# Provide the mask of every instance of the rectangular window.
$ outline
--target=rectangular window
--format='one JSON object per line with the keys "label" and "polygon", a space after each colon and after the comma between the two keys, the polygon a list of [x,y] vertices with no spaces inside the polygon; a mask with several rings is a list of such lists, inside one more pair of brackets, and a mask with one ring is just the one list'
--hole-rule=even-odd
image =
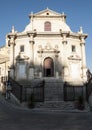
{"label": "rectangular window", "polygon": [[20,52],[24,52],[24,45],[21,45],[20,48]]}
{"label": "rectangular window", "polygon": [[72,47],[72,52],[76,52],[76,48],[73,44]]}

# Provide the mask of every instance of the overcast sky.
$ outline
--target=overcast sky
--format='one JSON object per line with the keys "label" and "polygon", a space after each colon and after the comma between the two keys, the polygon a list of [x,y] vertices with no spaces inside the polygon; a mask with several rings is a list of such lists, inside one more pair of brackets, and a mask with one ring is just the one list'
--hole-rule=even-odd
{"label": "overcast sky", "polygon": [[88,34],[88,38],[86,40],[86,53],[87,67],[92,71],[92,34],[92,0],[0,0],[0,46],[6,45],[5,44],[5,38],[6,34],[10,32],[13,25],[14,27],[15,25],[15,30],[19,31],[17,32],[22,32],[25,28],[25,26],[29,23],[29,19],[28,15],[32,12],[35,13],[45,9],[48,7],[48,8],[60,13],[64,12],[67,16],[67,20],[66,18],[67,23],[70,27],[73,32],[78,32],[81,25],[83,28],[83,32],[87,34]]}

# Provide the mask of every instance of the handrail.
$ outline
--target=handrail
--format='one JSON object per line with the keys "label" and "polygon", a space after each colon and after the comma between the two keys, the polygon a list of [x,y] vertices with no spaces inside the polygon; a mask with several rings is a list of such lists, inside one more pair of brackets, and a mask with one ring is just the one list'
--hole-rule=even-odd
{"label": "handrail", "polygon": [[[23,86],[21,85],[16,81],[10,77],[9,78],[10,83],[11,81],[12,89],[12,93],[18,98],[21,103],[23,99],[22,98]],[[18,96],[18,94],[19,94],[19,95]]]}

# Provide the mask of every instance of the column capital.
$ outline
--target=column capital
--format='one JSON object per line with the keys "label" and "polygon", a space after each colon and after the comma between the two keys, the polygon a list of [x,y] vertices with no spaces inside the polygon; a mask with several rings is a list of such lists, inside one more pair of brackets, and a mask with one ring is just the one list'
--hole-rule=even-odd
{"label": "column capital", "polygon": [[29,43],[35,44],[34,43],[34,38],[36,35],[36,30],[35,30],[31,32],[27,32],[28,37],[30,38]]}
{"label": "column capital", "polygon": [[13,45],[14,46],[15,45],[15,41],[17,37],[17,30],[16,32],[13,25],[12,28],[11,32],[7,35],[8,41],[8,46]]}
{"label": "column capital", "polygon": [[31,44],[34,44],[35,43],[34,40],[30,39],[32,40],[29,40],[30,45]]}
{"label": "column capital", "polygon": [[81,44],[85,44],[85,40],[84,37],[81,36],[80,38],[80,42]]}
{"label": "column capital", "polygon": [[33,31],[28,31],[27,34],[29,37],[34,37],[32,38],[36,37],[37,32],[36,32],[35,28]]}
{"label": "column capital", "polygon": [[85,42],[81,42],[80,45],[81,46],[83,46],[84,45],[85,47]]}
{"label": "column capital", "polygon": [[70,33],[69,31],[64,31],[60,30],[60,31],[62,38],[62,43],[65,44],[63,43],[67,44],[67,37],[69,37]]}
{"label": "column capital", "polygon": [[14,33],[15,34],[11,33],[7,35],[8,39],[8,46],[13,45],[15,45],[15,41],[17,37],[17,35],[18,34]]}
{"label": "column capital", "polygon": [[63,40],[62,42],[64,45],[67,44],[67,40]]}

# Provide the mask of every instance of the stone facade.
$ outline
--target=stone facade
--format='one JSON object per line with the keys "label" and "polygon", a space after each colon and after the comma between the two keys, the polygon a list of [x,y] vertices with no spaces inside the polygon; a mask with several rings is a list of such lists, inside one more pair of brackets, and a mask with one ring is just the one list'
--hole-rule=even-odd
{"label": "stone facade", "polygon": [[30,22],[25,28],[24,31],[20,32],[15,31],[14,27],[12,27],[12,31],[6,35],[6,47],[8,47],[9,51],[9,64],[8,62],[9,67],[7,71],[10,71],[10,76],[16,80],[16,81],[23,80],[29,80],[37,78],[52,79],[61,79],[63,83],[64,82],[68,82],[69,84],[78,85],[83,85],[87,80],[86,72],[87,70],[86,64],[85,47],[85,39],[87,38],[87,34],[83,33],[82,26],[77,33],[73,32],[67,24],[66,21],[66,15],[63,13],[61,14],[47,8],[48,9],[46,9],[34,14],[32,12],[29,16]]}
{"label": "stone facade", "polygon": [[11,33],[7,34],[7,40],[6,40],[10,50],[10,68],[11,76],[15,78],[16,80],[23,79],[27,79],[29,80],[35,78],[49,77],[62,78],[62,80],[71,82],[72,81],[82,82],[86,82],[86,67],[85,46],[85,39],[87,36],[87,34],[84,34],[82,29],[81,27],[78,33],[76,33],[72,32],[69,26],[67,25],[66,20],[66,15],[63,13],[61,14],[53,11],[47,8],[47,9],[40,12],[33,14],[32,12],[29,16],[30,19],[30,23],[26,26],[24,31],[20,33],[20,32],[15,31],[14,28],[13,28]]}

